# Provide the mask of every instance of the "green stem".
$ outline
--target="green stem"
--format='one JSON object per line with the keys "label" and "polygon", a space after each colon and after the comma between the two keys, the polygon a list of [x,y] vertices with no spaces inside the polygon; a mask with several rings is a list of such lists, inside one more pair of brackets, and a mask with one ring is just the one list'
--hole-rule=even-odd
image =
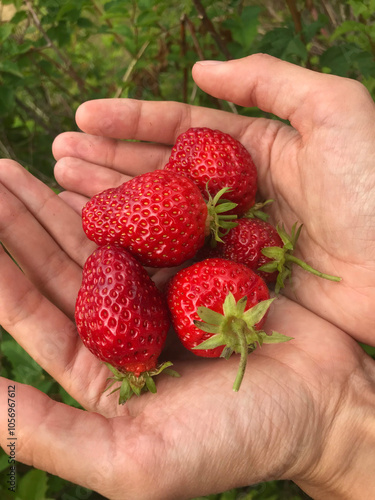
{"label": "green stem", "polygon": [[[236,333],[240,346],[240,362],[237,373],[236,378],[233,385],[233,391],[238,392],[240,388],[243,379],[247,364],[248,352],[248,345],[246,340],[246,336],[244,330],[244,324],[238,324],[235,320],[232,324],[234,332]],[[243,323],[242,319],[240,323]]]}
{"label": "green stem", "polygon": [[292,262],[298,265],[305,270],[315,275],[328,280],[333,281],[337,281],[335,282],[341,281],[341,277],[334,276],[320,272],[320,271],[314,269],[306,263],[301,260],[290,254],[286,254],[285,256],[285,260],[291,262]]}

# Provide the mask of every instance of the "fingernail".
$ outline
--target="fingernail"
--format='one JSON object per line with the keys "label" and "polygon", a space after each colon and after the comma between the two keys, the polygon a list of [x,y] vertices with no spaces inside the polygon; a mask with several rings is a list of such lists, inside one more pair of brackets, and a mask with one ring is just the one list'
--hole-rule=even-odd
{"label": "fingernail", "polygon": [[198,61],[196,64],[205,65],[209,66],[210,65],[215,65],[222,64],[226,61],[212,60],[206,60],[202,61]]}

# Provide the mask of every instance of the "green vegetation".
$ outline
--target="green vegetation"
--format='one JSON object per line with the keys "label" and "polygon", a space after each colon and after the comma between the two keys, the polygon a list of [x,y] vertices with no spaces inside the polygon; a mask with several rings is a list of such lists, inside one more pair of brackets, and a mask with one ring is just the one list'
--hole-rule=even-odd
{"label": "green vegetation", "polygon": [[[196,60],[239,58],[257,52],[265,52],[314,70],[353,78],[362,82],[375,98],[375,0],[294,0],[282,1],[220,0],[213,2],[205,0],[3,0],[0,5],[0,157],[15,159],[50,186],[58,188],[53,178],[52,140],[60,132],[76,129],[74,114],[78,104],[87,100],[108,97],[129,97],[148,100],[172,100],[213,107],[251,116],[263,116],[258,109],[245,109],[207,96],[196,87],[190,76],[192,66]],[[41,471],[17,463],[17,493],[8,491],[6,482],[7,456],[0,451],[0,495],[3,500],[100,499],[99,495]],[[0,356],[0,375],[35,386],[57,400],[77,406],[76,402],[3,331]],[[309,498],[289,481],[276,481],[210,496],[207,500],[299,500]],[[375,355],[374,349],[368,349],[369,354]]]}

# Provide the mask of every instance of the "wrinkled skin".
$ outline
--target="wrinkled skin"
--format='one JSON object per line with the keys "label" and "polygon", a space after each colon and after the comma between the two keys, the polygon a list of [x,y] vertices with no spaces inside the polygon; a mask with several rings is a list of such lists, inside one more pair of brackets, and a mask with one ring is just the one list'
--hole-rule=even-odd
{"label": "wrinkled skin", "polygon": [[[56,139],[53,149],[56,160],[55,178],[66,190],[59,197],[12,160],[0,161],[0,241],[22,268],[24,275],[0,246],[0,324],[88,411],[83,411],[55,402],[34,388],[17,383],[17,459],[97,491],[111,499],[184,499],[271,479],[292,479],[314,498],[341,499],[366,498],[375,487],[369,474],[375,468],[375,436],[373,410],[375,402],[375,362],[358,346],[358,340],[374,346],[375,300],[375,202],[374,191],[375,107],[366,90],[357,82],[312,72],[261,54],[222,64],[196,64],[192,76],[204,91],[242,106],[256,106],[290,122],[290,126],[276,120],[249,118],[182,104],[123,100],[101,100],[84,103],[77,111],[77,124],[84,133],[64,133]],[[83,235],[79,212],[87,197],[145,171],[164,167],[176,136],[193,125],[221,129],[240,140],[251,152],[258,167],[262,197],[275,199],[270,212],[274,221],[282,220],[289,229],[296,220],[304,224],[297,254],[319,270],[343,277],[340,283],[328,282],[294,269],[294,283],[274,302],[265,326],[295,338],[286,344],[265,345],[251,354],[240,392],[233,394],[231,387],[239,359],[202,360],[182,349],[172,334],[166,357],[172,358],[180,379],[160,375],[157,395],[145,394],[118,407],[116,394],[109,397],[102,394],[109,371],[80,343],[73,321],[75,299],[80,283],[83,263],[96,246]],[[7,380],[1,378],[0,445],[7,449]],[[153,275],[156,282],[165,281],[164,270]],[[136,139],[147,143],[125,142],[120,139]]]}

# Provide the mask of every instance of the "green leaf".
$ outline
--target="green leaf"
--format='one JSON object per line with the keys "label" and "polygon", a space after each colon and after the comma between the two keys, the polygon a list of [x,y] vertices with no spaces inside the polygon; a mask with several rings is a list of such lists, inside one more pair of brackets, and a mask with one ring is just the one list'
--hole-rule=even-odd
{"label": "green leaf", "polygon": [[[218,203],[215,208],[215,210],[217,214],[221,214],[229,211],[233,209],[237,206],[237,204],[233,202],[224,202],[222,203]],[[230,217],[233,219],[233,216]]]}
{"label": "green leaf", "polygon": [[157,391],[155,383],[152,377],[148,376],[146,376],[145,379],[145,383],[148,390],[152,393],[156,393]]}
{"label": "green leaf", "polygon": [[284,249],[277,246],[273,246],[275,247],[266,247],[262,249],[262,254],[267,257],[272,259],[275,260],[279,261],[283,259],[285,254],[285,250]]}
{"label": "green leaf", "polygon": [[224,21],[223,26],[232,33],[233,40],[235,40],[241,48],[241,50],[244,54],[249,52],[255,39],[258,35],[259,17],[261,10],[260,6],[245,6],[242,10],[240,17],[232,17]]}
{"label": "green leaf", "polygon": [[160,20],[160,16],[153,11],[151,10],[149,11],[142,11],[139,15],[136,20],[136,25],[141,27],[153,26],[157,25]]}
{"label": "green leaf", "polygon": [[337,27],[331,36],[331,41],[335,41],[338,38],[343,37],[341,36],[350,32],[359,32],[366,33],[366,35],[368,31],[368,27],[367,25],[357,21],[351,20],[345,20]]}
{"label": "green leaf", "polygon": [[[290,40],[285,49],[283,56],[284,59],[293,61],[295,60],[306,61],[308,57],[308,53],[305,44],[301,40],[300,36],[298,35],[291,40]],[[294,57],[297,56],[297,60],[296,57]]]}
{"label": "green leaf", "polygon": [[217,334],[204,341],[197,346],[192,349],[196,349],[194,350],[201,349],[205,350],[208,349],[213,349],[218,347],[223,346],[226,344],[226,340],[224,336],[220,334]]}
{"label": "green leaf", "polygon": [[80,15],[80,8],[78,8],[77,1],[64,1],[63,5],[61,6],[55,19],[57,23],[62,19],[66,19],[72,22],[76,22],[78,19]]}
{"label": "green leaf", "polygon": [[303,38],[306,43],[310,42],[322,29],[328,25],[329,26],[330,21],[327,15],[319,14],[318,18],[316,21],[305,23],[303,25],[302,32]]}
{"label": "green leaf", "polygon": [[47,375],[39,364],[34,361],[31,357],[18,343],[11,339],[2,342],[1,348],[3,353],[10,362],[12,366],[12,375],[15,381],[35,386],[41,391],[46,392],[52,386],[53,382],[52,378]]}
{"label": "green leaf", "polygon": [[258,270],[261,271],[269,273],[272,273],[276,271],[278,267],[278,263],[277,261],[273,261],[268,263],[267,263],[259,267]]}
{"label": "green leaf", "polygon": [[277,229],[277,231],[284,244],[290,246],[290,249],[292,249],[291,242],[291,238],[288,233],[287,233],[283,224],[281,225],[278,224],[276,227]]}
{"label": "green leaf", "polygon": [[9,463],[8,461],[9,457],[8,456],[3,450],[4,449],[0,449],[0,472],[1,472],[9,467]]}
{"label": "green leaf", "polygon": [[128,380],[124,379],[121,384],[120,389],[120,390],[119,404],[124,404],[131,397],[133,393],[132,388]]}
{"label": "green leaf", "polygon": [[236,312],[237,316],[241,317],[244,313],[247,303],[247,296],[243,296],[240,300],[237,301],[236,308]]}
{"label": "green leaf", "polygon": [[181,375],[176,371],[172,369],[168,368],[167,368],[163,370],[163,374],[164,373],[175,378],[179,378]]}
{"label": "green leaf", "polygon": [[275,331],[273,331],[271,335],[264,334],[262,337],[263,343],[268,344],[274,344],[279,343],[286,342],[290,340],[293,340],[293,337],[290,337],[279,333]]}
{"label": "green leaf", "polygon": [[48,485],[48,478],[46,472],[36,469],[32,469],[25,474],[18,482],[17,487],[17,497],[23,500],[46,500],[47,489]]}
{"label": "green leaf", "polygon": [[[142,388],[138,385],[135,383],[130,379],[129,381],[129,385],[131,389],[135,395],[140,396]],[[120,390],[120,398],[121,396],[121,388]]]}
{"label": "green leaf", "polygon": [[6,40],[7,40],[10,35],[11,35],[13,28],[12,24],[10,23],[3,23],[5,24],[0,24],[0,43],[2,43]]}
{"label": "green leaf", "polygon": [[271,298],[260,302],[248,310],[244,313],[243,318],[249,328],[251,328],[261,321],[267,312],[271,304],[276,298]]}
{"label": "green leaf", "polygon": [[194,325],[199,329],[207,333],[217,334],[220,333],[220,327],[217,325],[215,325],[208,323],[195,320],[194,321]]}
{"label": "green leaf", "polygon": [[15,106],[15,94],[14,89],[13,89],[9,87],[5,87],[1,89],[0,94],[0,116],[4,116],[10,113],[14,110]]}
{"label": "green leaf", "polygon": [[201,320],[207,323],[214,325],[220,325],[223,320],[223,315],[220,313],[212,310],[207,307],[203,306],[199,306],[197,309],[197,313]]}
{"label": "green leaf", "polygon": [[18,77],[22,79],[24,75],[20,72],[18,64],[14,62],[10,61],[2,61],[4,62],[0,62],[0,73],[8,73]]}
{"label": "green leaf", "polygon": [[225,317],[227,317],[231,316],[235,313],[236,307],[236,301],[234,297],[233,293],[229,292],[225,298],[223,305],[223,312]]}

